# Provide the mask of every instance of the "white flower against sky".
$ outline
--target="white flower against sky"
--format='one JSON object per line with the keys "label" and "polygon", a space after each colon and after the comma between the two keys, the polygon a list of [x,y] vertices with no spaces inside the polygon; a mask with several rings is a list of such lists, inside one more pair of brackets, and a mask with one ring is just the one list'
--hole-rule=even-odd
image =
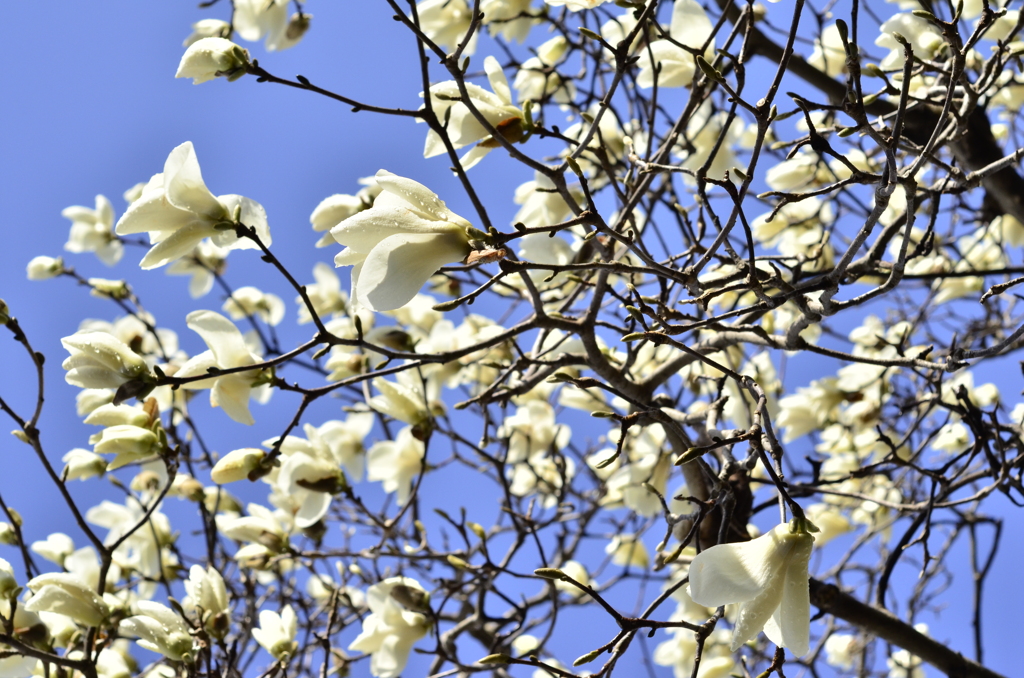
{"label": "white flower against sky", "polygon": [[[443,123],[453,147],[457,149],[480,142],[460,160],[464,169],[470,169],[491,150],[500,146],[501,142],[490,134],[469,109],[455,81],[445,81],[431,86],[429,90],[431,108],[439,121]],[[471,104],[504,139],[511,143],[519,142],[525,134],[523,112],[512,103],[511,91],[499,62],[492,56],[487,56],[483,65],[493,92],[472,83],[465,83]],[[447,153],[447,149],[440,135],[433,130],[428,130],[424,151],[425,159]]]}
{"label": "white flower against sky", "polygon": [[248,479],[251,473],[259,468],[265,456],[265,452],[257,448],[242,448],[228,453],[217,461],[210,474],[213,481],[218,484],[223,484]]}
{"label": "white flower against sky", "polygon": [[28,582],[28,588],[35,593],[25,604],[26,609],[33,612],[52,612],[65,615],[86,626],[98,626],[109,616],[110,610],[103,598],[85,584],[81,579],[70,573],[50,573],[37,576]]}
{"label": "white flower against sky", "polygon": [[552,69],[562,60],[568,46],[565,37],[560,35],[546,41],[537,48],[537,56],[531,57],[523,62],[513,82],[513,86],[518,95],[517,99],[520,104],[526,101],[539,101],[547,96],[552,96],[554,101],[559,104],[568,104],[575,98],[576,90],[572,80]]}
{"label": "white flower against sky", "polygon": [[[190,313],[187,317],[187,325],[199,334],[210,349],[195,356],[182,366],[175,376],[183,378],[208,374],[209,368],[224,369],[243,367],[255,364],[257,360],[246,345],[241,333],[229,320],[214,312],[202,310]],[[188,389],[211,389],[211,406],[222,408],[235,421],[246,424],[253,424],[248,402],[253,388],[260,376],[260,371],[250,370],[186,383],[181,387]]]}
{"label": "white flower against sky", "polygon": [[[419,25],[424,34],[438,45],[449,52],[454,52],[465,37],[472,22],[472,2],[467,3],[467,0],[421,0],[416,7],[419,20]],[[474,33],[463,53],[471,56],[475,51],[478,34]]]}
{"label": "white flower against sky", "polygon": [[392,310],[408,303],[437,269],[446,264],[462,261],[471,250],[467,230],[469,222],[452,212],[438,196],[418,182],[382,170],[377,173],[376,178],[383,191],[374,201],[373,207],[346,219],[331,230],[335,240],[346,247],[335,258],[336,266],[352,265],[352,297],[368,309],[379,311]]}
{"label": "white flower against sky", "polygon": [[806,61],[832,77],[838,77],[846,71],[846,52],[837,26],[832,23],[824,27],[819,37],[815,38],[813,51]]}
{"label": "white flower against sky", "polygon": [[273,326],[278,325],[283,319],[285,312],[284,302],[276,295],[264,292],[253,286],[244,286],[233,291],[230,298],[225,302],[222,308],[233,320],[240,320],[250,316],[258,318],[267,324]]}
{"label": "white flower against sky", "polygon": [[904,48],[893,36],[893,32],[902,34],[912,46],[915,58],[932,59],[946,44],[939,29],[929,21],[910,13],[899,13],[892,16],[880,25],[880,36],[875,41],[875,45],[891,50],[879,65],[882,70],[902,69],[904,61]]}
{"label": "white flower against sky", "polygon": [[[318,262],[313,269],[314,284],[305,284],[306,294],[318,317],[324,322],[330,315],[344,313],[348,306],[348,295],[341,291],[340,279],[331,267],[326,263]],[[298,306],[298,324],[312,323],[312,315],[300,296],[295,298]]]}
{"label": "white flower against sky", "polygon": [[[668,40],[662,39],[650,43],[649,50],[643,50],[640,54],[640,71],[637,76],[637,85],[646,88],[653,87],[655,80],[655,65],[661,66],[656,80],[659,87],[684,87],[690,85],[696,70],[696,63],[694,54]],[[695,0],[675,0],[669,33],[672,40],[695,50],[699,50],[710,41],[704,57],[710,61],[713,59],[715,45],[711,36],[714,27],[701,5]]]}
{"label": "white flower against sky", "polygon": [[236,223],[252,228],[264,244],[269,247],[271,240],[264,209],[259,203],[237,195],[214,196],[206,186],[191,142],[186,142],[173,149],[165,163],[163,172],[152,177],[137,200],[133,202],[117,223],[115,231],[119,236],[147,232],[154,245],[139,264],[144,269],[156,268],[180,258],[192,251],[203,239],[210,238],[215,245],[233,249],[255,249],[257,245],[249,239],[238,239],[235,230]]}
{"label": "white flower against sky", "polygon": [[196,85],[224,76],[230,81],[236,80],[246,74],[246,68],[249,63],[248,51],[225,38],[219,37],[206,37],[198,40],[188,46],[181,59],[175,77],[179,78],[191,78]]}
{"label": "white flower against sky", "polygon": [[193,641],[189,628],[178,614],[163,604],[144,600],[134,603],[138,614],[121,621],[119,625],[119,632],[138,638],[137,643],[143,648],[156,652],[176,661],[192,661]]}
{"label": "white flower against sky", "polygon": [[484,15],[483,24],[487,27],[491,36],[501,35],[504,40],[523,42],[529,33],[532,26],[538,23],[538,19],[530,16],[530,12],[532,0],[481,0],[480,10]]}
{"label": "white flower against sky", "polygon": [[361,633],[348,647],[349,651],[371,653],[370,673],[377,678],[397,678],[404,669],[413,645],[427,634],[430,622],[423,614],[406,608],[391,595],[397,586],[403,586],[425,594],[421,585],[409,577],[392,577],[370,587],[367,591],[366,598],[371,614],[364,619]]}
{"label": "white flower against sky", "polygon": [[30,260],[26,268],[27,276],[28,280],[42,280],[49,279],[61,274],[64,269],[63,259],[44,256],[37,256]]}
{"label": "white flower against sky", "polygon": [[219,19],[204,19],[192,24],[193,31],[185,40],[182,46],[187,48],[201,39],[212,37],[229,38],[231,33],[232,28],[230,23]]}
{"label": "white flower against sky", "polygon": [[116,388],[129,381],[149,375],[149,368],[142,358],[114,336],[105,332],[85,331],[61,339],[62,344],[71,354],[61,365],[67,372],[65,379],[69,384],[91,389]]}
{"label": "white flower against sky", "polygon": [[61,214],[72,222],[70,233],[64,249],[73,253],[94,252],[100,260],[109,266],[115,265],[120,259],[123,253],[123,245],[113,233],[114,211],[110,202],[104,195],[96,195],[94,210],[81,206],[72,206],[64,209]]}
{"label": "white flower against sky", "polygon": [[30,547],[33,552],[54,563],[59,566],[63,567],[65,559],[75,551],[73,540],[66,534],[57,532],[49,535],[46,540],[33,542]]}
{"label": "white flower against sky", "polygon": [[84,480],[102,475],[107,467],[107,462],[97,454],[81,448],[76,448],[71,450],[63,456],[62,461],[66,464],[61,476],[66,480]]}
{"label": "white flower against sky", "polygon": [[770,640],[781,647],[786,647],[796,656],[802,656],[809,651],[809,585],[808,564],[814,541],[813,537],[794,522],[782,524],[758,538],[747,542],[716,545],[695,556],[689,570],[689,593],[694,602],[710,607],[737,603],[741,605],[734,627],[731,650],[736,650],[763,629]]}
{"label": "white flower against sky", "polygon": [[226,269],[226,261],[228,250],[217,246],[205,240],[197,244],[192,251],[169,265],[166,272],[170,275],[185,275],[190,276],[189,289],[190,296],[194,299],[205,295],[212,289],[216,274],[223,274]]}
{"label": "white flower against sky", "polygon": [[269,51],[283,50],[291,47],[298,43],[308,27],[308,14],[300,17],[296,14],[289,19],[288,10],[289,0],[234,0],[233,25],[239,36],[244,40],[255,42],[265,37],[265,48]]}
{"label": "white flower against sky", "polygon": [[425,450],[423,442],[415,438],[411,427],[404,427],[393,440],[378,441],[371,446],[367,454],[367,479],[371,481],[381,481],[385,492],[396,492],[398,503],[404,505],[408,499],[412,488],[413,479],[422,471],[422,462]]}
{"label": "white flower against sky", "polygon": [[566,7],[569,11],[576,12],[595,8],[609,1],[610,0],[544,0],[549,5],[555,7]]}
{"label": "white flower against sky", "polygon": [[280,661],[286,660],[297,649],[298,645],[295,639],[297,632],[297,616],[289,604],[279,613],[268,610],[262,610],[259,615],[260,626],[252,630],[253,638],[276,659]]}

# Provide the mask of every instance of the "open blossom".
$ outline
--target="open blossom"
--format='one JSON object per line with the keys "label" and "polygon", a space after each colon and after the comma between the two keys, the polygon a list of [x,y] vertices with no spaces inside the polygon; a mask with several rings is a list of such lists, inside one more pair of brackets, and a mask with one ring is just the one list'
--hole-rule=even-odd
{"label": "open blossom", "polygon": [[86,626],[98,626],[109,616],[110,610],[106,602],[78,577],[70,573],[48,573],[36,577],[28,582],[28,588],[36,594],[25,603],[25,609],[34,612],[51,612],[65,615]]}
{"label": "open blossom", "polygon": [[138,638],[137,643],[143,648],[156,652],[176,661],[190,661],[192,657],[193,643],[189,628],[181,617],[167,606],[152,601],[140,600],[134,606],[139,614],[120,621],[119,628],[121,633]]}
{"label": "open blossom", "polygon": [[770,640],[780,647],[788,647],[795,656],[802,656],[809,651],[809,584],[808,565],[814,541],[806,522],[795,519],[788,524],[782,524],[758,538],[747,542],[716,545],[695,556],[689,570],[689,593],[694,602],[710,607],[739,603],[740,609],[734,627],[732,642],[733,652],[763,629]]}
{"label": "open blossom", "polygon": [[71,354],[61,365],[67,372],[65,379],[69,384],[91,389],[116,388],[129,381],[147,376],[150,369],[142,358],[114,336],[105,332],[84,331],[64,338],[60,342]]}
{"label": "open blossom", "polygon": [[297,619],[294,611],[291,606],[285,606],[280,614],[267,610],[261,611],[259,615],[260,627],[252,630],[253,638],[277,660],[283,660],[290,656],[298,647],[295,639],[297,632]]}
{"label": "open blossom", "polygon": [[657,76],[658,87],[682,87],[690,84],[696,71],[695,54],[675,44],[677,42],[693,49],[698,50],[711,41],[704,56],[710,60],[714,53],[713,25],[701,6],[696,0],[675,0],[669,34],[672,40],[656,40],[650,44],[649,49],[641,52],[639,62],[641,69],[637,77],[637,84],[642,87],[652,87],[655,82],[655,65],[661,66]]}
{"label": "open blossom", "polygon": [[405,607],[395,597],[396,587],[406,587],[414,590],[414,594],[426,596],[422,587],[416,580],[406,577],[392,577],[370,587],[366,595],[371,614],[363,620],[362,633],[349,645],[348,650],[371,654],[370,674],[378,678],[397,678],[404,669],[413,645],[427,634],[429,622],[425,615]]}
{"label": "open blossom", "polygon": [[[174,376],[185,378],[208,374],[212,367],[214,371],[253,365],[258,360],[247,347],[241,333],[231,321],[212,311],[201,310],[190,313],[187,317],[187,325],[199,334],[210,349],[193,357]],[[192,389],[211,389],[210,404],[215,407],[222,407],[229,417],[238,422],[251,425],[253,421],[248,403],[252,390],[262,382],[262,371],[250,370],[184,383],[181,388]]]}
{"label": "open blossom", "polygon": [[487,26],[491,37],[500,34],[504,40],[523,42],[531,29],[540,20],[530,15],[531,0],[482,0],[480,4],[480,10],[484,15],[483,24]]}
{"label": "open blossom", "polygon": [[[445,128],[453,147],[457,149],[479,142],[475,147],[460,160],[464,169],[470,169],[492,149],[501,146],[500,141],[492,136],[472,113],[463,99],[456,81],[445,81],[431,86],[429,90],[431,108],[438,119],[445,122]],[[511,91],[506,78],[498,61],[492,55],[485,58],[484,67],[491,86],[492,92],[472,83],[464,83],[471,103],[488,123],[508,142],[515,143],[523,139],[525,133],[523,112],[512,103]],[[445,154],[447,149],[440,135],[431,129],[427,135],[424,152],[425,159]]]}
{"label": "open blossom", "polygon": [[334,257],[336,266],[352,265],[352,297],[365,307],[377,311],[393,310],[409,302],[433,273],[443,265],[460,261],[471,252],[467,230],[471,226],[466,220],[450,211],[438,196],[418,182],[381,170],[376,174],[376,180],[383,190],[370,209],[361,212],[343,221],[330,230],[336,241],[347,247]]}
{"label": "open blossom", "polygon": [[175,78],[192,78],[194,84],[200,84],[214,79],[219,76],[225,76],[230,81],[236,80],[246,74],[246,67],[250,61],[248,51],[225,38],[219,37],[209,37],[200,39],[188,46],[180,61]]}
{"label": "open blossom", "polygon": [[413,479],[421,472],[423,464],[424,446],[422,442],[414,437],[411,426],[402,429],[393,441],[389,440],[377,441],[367,452],[367,479],[371,481],[381,481],[385,492],[397,492],[397,501],[404,506],[411,492]]}
{"label": "open blossom", "polygon": [[120,259],[123,253],[123,246],[113,233],[114,219],[114,211],[110,202],[104,195],[97,195],[95,201],[95,209],[79,206],[72,206],[64,209],[61,214],[72,222],[68,240],[64,246],[65,250],[75,253],[94,252],[100,260],[109,266],[115,265]]}
{"label": "open blossom", "polygon": [[233,320],[240,320],[249,317],[256,317],[269,325],[276,326],[283,320],[285,309],[284,303],[279,296],[270,293],[266,293],[253,286],[244,286],[233,291],[230,298],[225,302],[222,308]]}
{"label": "open blossom", "polygon": [[246,41],[257,41],[265,37],[265,48],[269,51],[274,51],[288,49],[299,42],[308,28],[311,15],[295,13],[289,19],[288,10],[289,0],[235,0],[234,4],[233,25],[239,36]]}
{"label": "open blossom", "polygon": [[[416,5],[420,28],[426,36],[442,47],[451,52],[455,51],[465,37],[471,25],[473,13],[471,9],[472,2],[467,3],[467,0],[422,0]],[[471,56],[475,51],[478,34],[474,33],[462,54]]]}
{"label": "open blossom", "polygon": [[114,229],[119,236],[147,232],[154,245],[139,264],[144,269],[152,269],[166,264],[188,254],[204,239],[209,237],[215,245],[235,249],[251,249],[259,247],[249,239],[239,239],[234,226],[240,224],[254,229],[264,245],[269,246],[271,242],[265,211],[259,203],[237,195],[214,196],[206,186],[191,142],[186,142],[173,149],[165,163],[163,172],[152,177],[137,200],[133,201]]}
{"label": "open blossom", "polygon": [[569,44],[564,36],[559,35],[538,46],[537,55],[526,60],[522,63],[513,83],[520,103],[530,100],[538,101],[551,94],[557,104],[567,104],[575,98],[576,90],[572,80],[554,71],[554,67],[563,59]]}

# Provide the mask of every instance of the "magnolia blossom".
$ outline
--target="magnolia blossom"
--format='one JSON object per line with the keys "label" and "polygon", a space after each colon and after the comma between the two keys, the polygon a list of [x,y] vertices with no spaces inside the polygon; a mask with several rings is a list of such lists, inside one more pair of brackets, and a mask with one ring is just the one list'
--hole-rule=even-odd
{"label": "magnolia blossom", "polygon": [[714,54],[713,25],[700,4],[695,0],[675,0],[669,34],[672,40],[658,40],[651,43],[648,50],[641,51],[639,64],[641,69],[637,76],[637,84],[642,87],[652,87],[655,83],[655,66],[661,66],[657,76],[658,87],[681,87],[690,85],[696,70],[696,61],[693,53],[675,44],[676,42],[699,51],[705,44],[710,42],[703,56],[710,60]]}
{"label": "magnolia blossom", "polygon": [[[175,376],[182,378],[207,375],[211,371],[250,366],[258,361],[246,345],[241,333],[229,320],[212,311],[201,310],[190,313],[187,317],[187,325],[201,336],[209,350],[195,356],[183,365]],[[251,425],[253,421],[248,403],[253,388],[261,384],[261,371],[249,370],[185,383],[181,388],[192,389],[211,389],[210,403],[214,407],[222,407],[229,417],[238,422]]]}
{"label": "magnolia blossom", "polygon": [[283,319],[285,312],[284,302],[275,294],[263,292],[254,286],[244,286],[233,291],[230,298],[225,302],[222,308],[233,320],[240,320],[249,317],[257,317],[267,324],[273,326],[278,325]]}
{"label": "magnolia blossom", "polygon": [[446,264],[461,261],[471,250],[467,229],[471,228],[469,222],[450,211],[438,196],[418,182],[381,170],[375,177],[383,191],[375,200],[372,208],[354,215],[334,227],[331,232],[336,241],[347,247],[334,258],[336,266],[352,265],[352,297],[365,307],[377,311],[393,310],[408,303],[436,270]]}
{"label": "magnolia blossom", "polygon": [[265,452],[257,448],[244,448],[230,452],[219,460],[212,469],[210,474],[213,481],[218,484],[224,484],[250,478],[251,474],[259,468],[265,456]]}
{"label": "magnolia blossom", "polygon": [[367,456],[367,479],[371,481],[382,481],[384,492],[397,492],[398,503],[403,505],[407,502],[411,491],[413,479],[420,473],[423,467],[424,446],[422,442],[414,437],[411,426],[402,429],[393,441],[386,440],[375,443],[369,450]]}
{"label": "magnolia blossom", "polygon": [[192,78],[194,84],[200,84],[224,75],[229,81],[233,81],[245,75],[249,60],[249,54],[245,49],[223,37],[208,37],[200,39],[188,46],[180,61],[175,78]]}
{"label": "magnolia blossom", "polygon": [[97,195],[95,201],[95,209],[79,206],[72,206],[64,209],[61,214],[72,222],[68,240],[64,246],[65,250],[75,253],[94,252],[100,260],[109,266],[115,265],[120,259],[123,253],[123,246],[113,233],[114,211],[110,202],[104,195]]}
{"label": "magnolia blossom", "polygon": [[62,345],[69,351],[70,355],[61,365],[67,372],[64,379],[70,384],[90,389],[117,388],[127,382],[149,376],[149,367],[143,359],[115,337],[105,332],[85,332],[77,333],[61,340]]}
{"label": "magnolia blossom", "polygon": [[283,50],[291,47],[299,42],[309,26],[310,15],[296,13],[289,18],[287,11],[289,4],[288,0],[234,0],[233,26],[241,38],[248,41],[257,41],[265,36],[265,48],[269,51]]}
{"label": "magnolia blossom", "polygon": [[230,23],[219,19],[204,19],[192,24],[193,31],[185,40],[182,46],[186,48],[204,38],[214,37],[225,38],[230,38],[232,27]]}
{"label": "magnolia blossom", "polygon": [[77,479],[82,480],[103,475],[107,467],[107,462],[97,454],[81,448],[75,448],[64,455],[62,460],[66,465],[62,474],[64,480],[72,480]]}
{"label": "magnolia blossom", "polygon": [[202,241],[189,253],[169,265],[166,271],[168,275],[185,275],[190,276],[189,293],[193,299],[206,295],[212,288],[216,274],[223,274],[226,269],[226,260],[229,250],[217,246],[207,241]]}
{"label": "magnolia blossom", "polygon": [[567,104],[575,98],[576,90],[572,81],[552,69],[563,59],[569,44],[564,36],[558,35],[537,47],[537,56],[529,58],[522,63],[513,83],[520,103],[530,100],[537,101],[551,95],[556,103]]}
{"label": "magnolia blossom", "polygon": [[770,640],[781,647],[787,647],[798,657],[809,651],[809,585],[808,564],[814,540],[807,530],[811,526],[796,519],[787,524],[781,524],[769,532],[749,542],[716,545],[695,556],[689,570],[689,593],[694,602],[710,607],[739,603],[740,609],[734,627],[732,642],[733,652],[763,629]]}
{"label": "magnolia blossom", "polygon": [[[313,267],[313,277],[317,282],[305,285],[306,295],[318,317],[322,319],[331,314],[340,314],[345,312],[348,307],[348,297],[341,289],[340,280],[337,275],[327,263],[319,262]],[[295,298],[298,306],[298,323],[303,324],[312,322],[313,317],[301,296]]]}
{"label": "magnolia blossom", "polygon": [[110,615],[110,608],[100,595],[90,588],[78,577],[69,573],[50,573],[38,576],[28,582],[28,588],[35,593],[25,604],[26,609],[33,612],[52,612],[65,615],[86,626],[98,626]]}
{"label": "magnolia blossom", "polygon": [[[442,47],[451,52],[455,51],[464,39],[471,25],[473,14],[470,3],[465,0],[421,0],[416,7],[420,28],[426,36]],[[464,55],[472,55],[475,51],[478,34],[474,33],[463,52]]]}
{"label": "magnolia blossom", "polygon": [[269,246],[271,242],[265,211],[259,203],[237,195],[213,196],[206,186],[191,142],[186,142],[173,149],[165,163],[163,172],[152,177],[137,200],[133,201],[114,229],[119,236],[148,231],[153,246],[139,264],[144,269],[156,268],[188,254],[205,238],[209,237],[215,245],[237,249],[252,249],[258,247],[252,240],[238,238],[234,227],[238,224],[253,228],[264,245]]}
{"label": "magnolia blossom", "polygon": [[555,7],[565,6],[570,11],[576,12],[595,8],[610,0],[544,0],[549,5]]}
{"label": "magnolia blossom", "polygon": [[297,632],[297,618],[293,609],[290,605],[284,607],[280,614],[269,610],[262,610],[259,615],[260,627],[252,629],[253,638],[277,660],[282,661],[286,659],[297,649],[298,645],[295,639]]}
{"label": "magnolia blossom", "polygon": [[814,50],[807,60],[810,64],[832,77],[837,77],[844,73],[846,68],[846,53],[838,27],[834,24],[830,24],[822,30],[820,35],[815,39]]}
{"label": "magnolia blossom", "polygon": [[903,46],[893,37],[892,33],[900,33],[911,44],[915,57],[923,59],[932,59],[940,49],[944,48],[946,44],[939,29],[928,20],[909,13],[897,13],[881,24],[879,37],[875,41],[875,45],[891,50],[878,66],[884,70],[902,69],[905,55]]}
{"label": "magnolia blossom", "polygon": [[[321,201],[311,214],[310,221],[314,231],[319,232],[327,231],[355,214],[371,207],[375,198],[380,194],[381,190],[374,177],[359,178],[358,183],[365,186],[354,195],[342,194],[334,194]],[[325,247],[336,243],[329,231],[316,243],[316,247]]]}
{"label": "magnolia blossom", "polygon": [[530,14],[532,0],[480,0],[480,10],[484,15],[483,24],[487,26],[492,37],[500,34],[503,40],[523,42],[532,27],[540,20]]}
{"label": "magnolia blossom", "polygon": [[193,641],[189,628],[181,617],[167,606],[156,602],[141,600],[134,605],[139,614],[122,620],[119,625],[119,632],[138,638],[137,643],[143,648],[156,652],[176,661],[192,661]]}
{"label": "magnolia blossom", "polygon": [[416,580],[406,577],[391,577],[367,589],[366,598],[371,614],[363,620],[362,633],[349,645],[348,650],[371,654],[370,674],[378,678],[397,678],[404,669],[413,645],[427,634],[430,625],[427,617],[419,612],[405,608],[395,597],[396,587],[407,587],[425,597],[423,587]]}
{"label": "magnolia blossom", "polygon": [[26,267],[28,280],[43,280],[52,278],[61,274],[64,269],[63,261],[60,257],[56,258],[44,256],[37,256],[32,259]]}
{"label": "magnolia blossom", "polygon": [[[493,137],[470,110],[461,93],[457,81],[445,81],[431,86],[429,90],[430,107],[439,120],[444,122],[446,132],[453,147],[458,149],[479,141],[475,147],[460,160],[464,169],[471,168],[493,149],[501,145],[500,141]],[[525,134],[523,112],[512,103],[511,91],[499,62],[491,55],[484,60],[484,67],[493,92],[471,83],[464,83],[471,104],[479,113],[507,142],[514,143],[522,140]],[[424,151],[424,158],[445,154],[447,149],[440,135],[431,128],[427,135]]]}

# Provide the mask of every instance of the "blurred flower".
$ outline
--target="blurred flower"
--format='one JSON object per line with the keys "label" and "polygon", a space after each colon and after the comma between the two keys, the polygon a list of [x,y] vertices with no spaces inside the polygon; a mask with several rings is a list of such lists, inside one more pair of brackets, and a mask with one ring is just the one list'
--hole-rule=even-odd
{"label": "blurred flower", "polygon": [[254,286],[244,286],[233,291],[230,298],[225,302],[222,308],[233,320],[240,320],[249,317],[257,317],[268,325],[275,326],[283,320],[285,309],[284,302],[277,295],[263,292]]}
{"label": "blurred flower", "polygon": [[364,619],[361,634],[348,646],[348,650],[371,654],[370,673],[377,678],[397,678],[404,669],[413,645],[427,634],[430,621],[422,614],[403,606],[395,597],[402,588],[412,589],[411,593],[422,598],[427,596],[419,582],[407,577],[392,577],[370,587],[366,595],[371,614]]}
{"label": "blurred flower", "polygon": [[33,612],[51,612],[65,615],[86,626],[93,627],[101,625],[109,615],[110,610],[106,602],[75,575],[68,573],[48,573],[36,577],[28,582],[28,588],[35,593],[25,604],[26,609]]}
{"label": "blurred flower", "polygon": [[27,266],[27,278],[30,280],[43,280],[52,278],[59,275],[64,271],[63,259],[44,256],[37,256],[32,259]]}
{"label": "blurred flower", "polygon": [[138,645],[146,649],[163,655],[175,661],[192,661],[193,643],[189,628],[179,615],[166,606],[152,601],[140,600],[133,605],[139,613],[121,621],[119,625],[119,631],[124,634],[136,637]]}
{"label": "blurred flower", "polygon": [[266,610],[261,611],[259,615],[260,627],[252,629],[252,637],[277,660],[282,661],[286,660],[298,647],[295,639],[297,632],[297,619],[294,611],[290,605],[284,607],[280,614],[272,611]]}
{"label": "blurred flower", "polygon": [[175,78],[192,78],[194,84],[201,84],[223,75],[231,82],[245,75],[250,56],[246,50],[225,38],[217,37],[200,38],[187,48],[180,61]]}
{"label": "blurred flower", "polygon": [[114,211],[110,202],[104,195],[97,195],[95,201],[95,209],[79,206],[72,206],[64,209],[61,214],[73,223],[64,249],[72,253],[95,252],[98,258],[109,266],[115,265],[120,259],[123,253],[123,245],[113,233]]}
{"label": "blurred flower", "polygon": [[711,37],[714,27],[701,5],[695,0],[675,0],[669,35],[672,40],[663,39],[650,42],[649,50],[642,50],[638,64],[640,68],[636,82],[641,87],[650,88],[655,84],[655,66],[660,67],[657,77],[657,87],[684,87],[690,85],[696,70],[695,54],[674,43],[680,44],[695,50],[700,50],[705,44],[709,43],[703,55],[709,62],[713,60],[715,50],[714,39]]}

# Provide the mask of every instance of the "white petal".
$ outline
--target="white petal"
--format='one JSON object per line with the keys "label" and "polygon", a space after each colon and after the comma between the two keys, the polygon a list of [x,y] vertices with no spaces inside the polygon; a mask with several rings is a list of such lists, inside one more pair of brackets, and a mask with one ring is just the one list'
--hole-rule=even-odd
{"label": "white petal", "polygon": [[234,421],[251,426],[254,422],[249,409],[249,401],[251,386],[245,381],[253,379],[252,375],[244,374],[219,378],[211,391],[211,403],[222,408]]}
{"label": "white petal", "polygon": [[172,150],[165,163],[164,170],[164,184],[168,202],[175,207],[213,218],[226,216],[226,209],[213,195],[206,186],[191,142],[187,141]]}
{"label": "white petal", "polygon": [[447,220],[450,213],[445,204],[434,192],[416,181],[396,175],[385,170],[379,170],[375,176],[377,182],[383,190],[399,197],[411,206],[441,221]]}
{"label": "white petal", "polygon": [[469,250],[465,240],[454,234],[399,234],[385,239],[372,250],[363,264],[358,283],[358,296],[360,303],[372,310],[380,311],[396,309],[411,301],[434,272],[443,265],[462,260]]}
{"label": "white petal", "polygon": [[214,354],[218,365],[222,368],[238,367],[252,364],[253,360],[251,354],[246,346],[241,333],[231,321],[217,313],[207,310],[201,310],[190,313],[186,318],[188,327],[197,332]]}
{"label": "white petal", "polygon": [[773,616],[764,627],[765,633],[771,641],[782,647],[786,647],[796,656],[801,656],[809,652],[809,622],[810,616],[808,564],[813,544],[813,538],[809,535],[801,535],[807,538],[800,540],[790,553],[782,586],[782,599]]}
{"label": "white petal", "polygon": [[[699,49],[713,32],[713,25],[701,6],[696,0],[676,0],[670,27],[670,35],[677,41],[692,48]],[[715,45],[712,41],[710,49]]]}
{"label": "white petal", "polygon": [[487,56],[484,62],[484,68],[493,91],[502,101],[505,105],[511,105],[512,101],[511,94],[507,79],[498,61],[492,56]]}
{"label": "white petal", "polygon": [[774,531],[748,542],[717,545],[698,554],[693,560],[689,570],[691,598],[698,604],[711,607],[748,601],[760,594],[774,576],[782,570],[784,555],[773,539]]}
{"label": "white petal", "polygon": [[193,221],[173,233],[150,249],[140,263],[140,267],[145,270],[156,268],[178,259],[188,254],[205,238],[218,233],[209,222],[201,221]]}

